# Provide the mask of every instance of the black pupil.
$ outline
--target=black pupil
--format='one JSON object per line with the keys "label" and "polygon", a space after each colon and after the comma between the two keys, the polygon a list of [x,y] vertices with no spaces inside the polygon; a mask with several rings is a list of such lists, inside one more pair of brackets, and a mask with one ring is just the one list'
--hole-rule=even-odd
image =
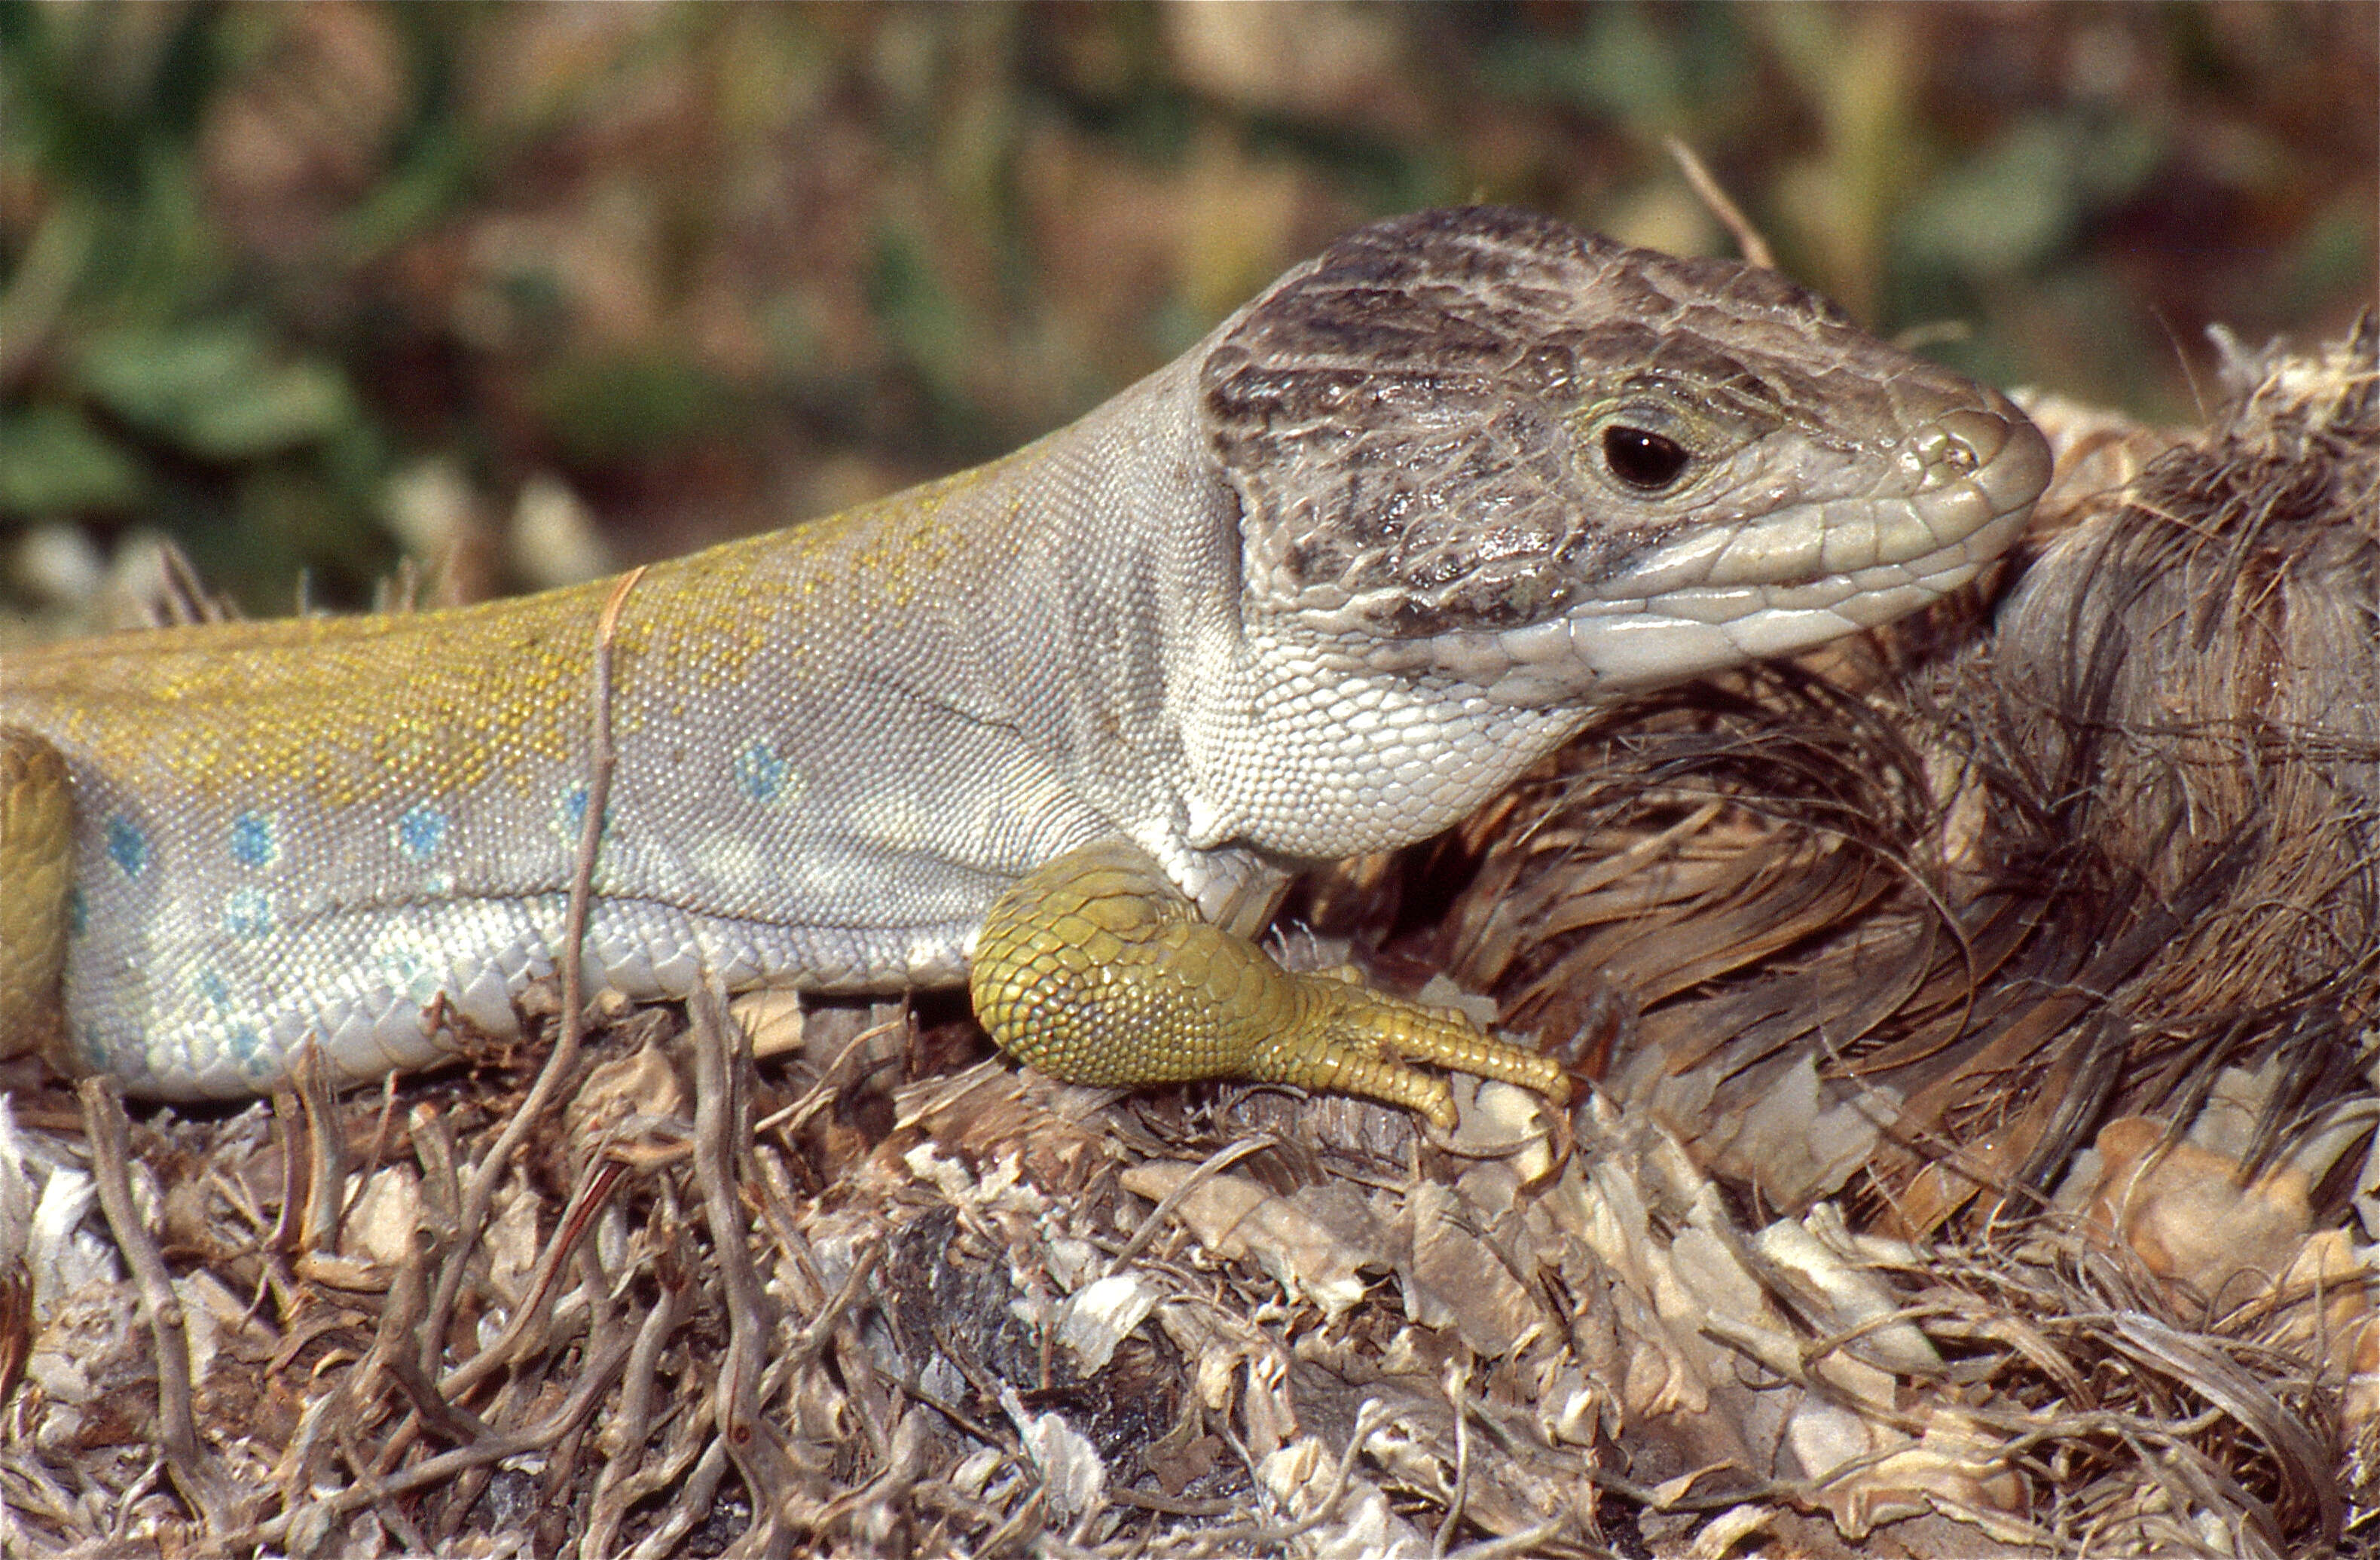
{"label": "black pupil", "polygon": [[1676,441],[1647,430],[1623,426],[1607,427],[1603,435],[1604,453],[1612,473],[1632,487],[1651,490],[1662,489],[1674,482],[1683,470],[1689,458],[1687,451]]}

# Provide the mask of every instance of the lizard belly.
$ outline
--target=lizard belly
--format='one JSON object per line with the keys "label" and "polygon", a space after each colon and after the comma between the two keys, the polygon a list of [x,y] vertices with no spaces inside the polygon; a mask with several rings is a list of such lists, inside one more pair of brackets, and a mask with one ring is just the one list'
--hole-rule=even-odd
{"label": "lizard belly", "polygon": [[[365,794],[331,801],[305,783],[260,781],[208,792],[161,790],[67,742],[77,815],[63,1001],[76,1061],[155,1096],[233,1096],[272,1088],[311,1039],[343,1082],[431,1063],[444,1054],[449,1013],[491,1034],[515,1034],[521,991],[557,972],[587,796],[585,758],[525,756],[480,785],[446,790],[385,778]],[[644,720],[621,741],[583,954],[589,990],[610,986],[635,998],[683,997],[710,971],[736,989],[772,983],[824,993],[963,985],[969,943],[987,909],[1025,870],[1114,828],[1081,804],[1013,736],[949,712],[872,715],[921,739],[891,772],[861,763],[858,726],[795,704],[781,719],[680,725]]]}
{"label": "lizard belly", "polygon": [[[442,1012],[499,1037],[519,1031],[514,1002],[530,983],[555,976],[568,905],[565,894],[454,898],[395,909],[334,913],[254,936],[173,941],[171,928],[117,920],[128,935],[79,939],[67,959],[65,998],[81,1065],[117,1075],[136,1093],[172,1096],[237,1097],[274,1087],[308,1040],[318,1043],[340,1082],[433,1064],[448,1053]],[[587,984],[638,998],[684,997],[708,970],[735,988],[783,982],[823,992],[956,985],[965,979],[965,951],[976,918],[907,926],[801,926],[710,915],[646,900],[599,900],[589,913],[586,949]]]}

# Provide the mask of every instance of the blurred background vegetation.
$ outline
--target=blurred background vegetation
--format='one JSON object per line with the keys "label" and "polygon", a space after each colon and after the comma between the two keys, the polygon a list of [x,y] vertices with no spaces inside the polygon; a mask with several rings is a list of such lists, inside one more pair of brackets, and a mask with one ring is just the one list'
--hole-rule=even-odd
{"label": "blurred background vegetation", "polygon": [[661,6],[0,4],[0,596],[14,636],[89,620],[103,578],[162,532],[251,611],[360,604],[404,551],[438,561],[450,599],[549,583],[830,510],[999,452],[1064,421],[1177,352],[1281,270],[1362,220],[1437,203],[1513,201],[1674,251],[1730,249],[1662,150],[1670,135],[1696,148],[1798,277],[1967,370],[2176,420],[2194,417],[2218,320],[2250,340],[2336,332],[2374,296],[2380,5],[2357,4]]}

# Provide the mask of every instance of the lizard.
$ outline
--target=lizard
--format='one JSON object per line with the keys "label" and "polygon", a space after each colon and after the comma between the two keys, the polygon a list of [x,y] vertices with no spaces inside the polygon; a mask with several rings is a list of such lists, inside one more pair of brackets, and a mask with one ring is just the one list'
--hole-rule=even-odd
{"label": "lizard", "polygon": [[1353,231],[1281,278],[1181,357],[1077,421],[1000,460],[844,513],[650,566],[628,588],[603,582],[454,609],[161,627],[54,643],[0,659],[0,1015],[6,1044],[158,1098],[235,1096],[271,1090],[311,1041],[344,1082],[440,1061],[456,1023],[516,1034],[523,989],[556,971],[576,843],[585,822],[594,622],[612,600],[615,751],[583,953],[589,980],[634,997],[685,997],[700,979],[853,995],[965,984],[991,1037],[1024,1062],[1066,1080],[1128,1086],[1232,1076],[1356,1093],[1453,1121],[1446,1069],[1567,1095],[1559,1065],[1458,1017],[1328,973],[1289,973],[1253,941],[1298,865],[1414,843],[1459,821],[1569,737],[1606,701],[1879,625],[1969,582],[2021,528],[2050,468],[2043,437],[2005,396],[1861,333],[1837,307],[1766,269],[1644,250],[1512,209],[1479,207],[1397,217]]}

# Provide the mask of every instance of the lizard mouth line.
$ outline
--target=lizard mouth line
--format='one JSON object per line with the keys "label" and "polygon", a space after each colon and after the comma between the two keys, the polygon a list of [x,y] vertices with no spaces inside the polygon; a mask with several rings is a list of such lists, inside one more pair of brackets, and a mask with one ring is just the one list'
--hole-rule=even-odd
{"label": "lizard mouth line", "polygon": [[2021,531],[2048,475],[2047,448],[2019,421],[1979,408],[1960,408],[1907,438],[1898,469],[1907,485],[1899,491],[1816,499],[1739,522],[1701,527],[1593,586],[1560,616],[1514,629],[1444,636],[1436,658],[1507,706],[1541,707],[1587,693],[1654,688],[1763,658],[1791,654],[1891,621],[1963,587]]}
{"label": "lizard mouth line", "polygon": [[[1439,636],[1433,658],[1504,705],[1538,707],[1578,697],[1582,691],[1624,692],[1663,686],[1755,659],[1797,652],[1900,617],[1967,584],[2021,529],[2032,509],[2027,500],[1967,526],[1928,526],[1901,502],[1906,521],[1898,526],[1873,518],[1839,539],[1832,534],[1840,516],[1811,509],[1704,537],[1656,554],[1557,618],[1511,630]],[[1753,567],[1805,553],[1816,566],[1797,571]]]}
{"label": "lizard mouth line", "polygon": [[[2048,478],[2046,453],[2036,440],[2018,440],[2010,417],[1961,408],[1903,440],[1889,487],[1780,506],[1756,517],[1703,526],[1637,561],[1587,592],[1596,600],[1621,604],[1665,597],[1683,587],[1741,587],[1749,594],[1832,577],[1852,577],[1884,565],[1915,565],[1986,536],[2003,544],[2012,533],[1998,527],[2027,512]],[[1732,616],[1717,601],[1711,610]]]}

